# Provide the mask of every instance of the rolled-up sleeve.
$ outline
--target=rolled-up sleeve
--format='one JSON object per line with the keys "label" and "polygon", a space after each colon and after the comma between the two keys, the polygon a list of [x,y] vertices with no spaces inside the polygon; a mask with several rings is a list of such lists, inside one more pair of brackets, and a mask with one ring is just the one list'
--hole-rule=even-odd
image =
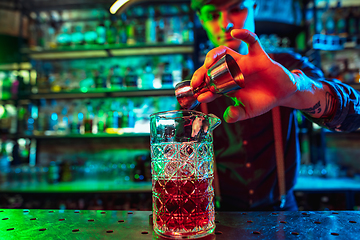
{"label": "rolled-up sleeve", "polygon": [[321,126],[333,131],[337,131],[350,132],[355,131],[360,128],[360,93],[352,87],[341,82],[335,79],[325,79],[322,71],[316,67],[306,58],[297,53],[283,53],[275,56],[274,60],[278,62],[291,71],[295,69],[299,69],[308,77],[316,81],[319,81],[329,86],[333,91],[337,100],[336,110],[334,115],[329,118],[314,118],[304,113],[305,116],[311,121]]}
{"label": "rolled-up sleeve", "polygon": [[330,130],[335,131],[350,132],[355,131],[360,128],[360,93],[353,88],[337,80],[320,80],[320,82],[328,85],[332,89],[334,94],[336,94],[337,102],[336,111],[334,115],[328,119],[319,119],[308,117],[311,121],[316,123],[321,126],[323,126]]}

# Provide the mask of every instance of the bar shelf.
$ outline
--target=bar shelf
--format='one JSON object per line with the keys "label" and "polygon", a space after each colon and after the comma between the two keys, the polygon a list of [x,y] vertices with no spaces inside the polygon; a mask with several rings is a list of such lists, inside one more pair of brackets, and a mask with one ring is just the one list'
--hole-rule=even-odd
{"label": "bar shelf", "polygon": [[70,59],[93,58],[101,58],[121,56],[153,55],[176,54],[192,54],[194,51],[194,43],[186,43],[184,44],[151,44],[153,45],[143,44],[130,45],[122,44],[124,45],[94,46],[68,47],[59,49],[49,50],[39,48],[34,50],[27,49],[23,49],[23,53],[28,55],[30,59],[37,60],[51,60]]}

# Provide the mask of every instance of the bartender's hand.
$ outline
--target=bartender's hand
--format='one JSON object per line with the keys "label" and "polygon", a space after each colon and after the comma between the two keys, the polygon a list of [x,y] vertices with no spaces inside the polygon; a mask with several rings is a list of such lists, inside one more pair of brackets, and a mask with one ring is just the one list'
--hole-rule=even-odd
{"label": "bartender's hand", "polygon": [[[242,55],[224,46],[218,47],[210,51],[207,55],[203,66],[198,69],[192,77],[191,84],[193,88],[197,88],[203,81],[208,69],[225,54],[230,54],[237,62],[244,76],[245,82],[245,87],[227,95],[233,98],[235,102],[234,106],[228,107],[224,114],[224,119],[228,122],[234,122],[258,116],[265,113],[275,107],[280,106],[284,106],[307,111],[313,117],[322,117],[325,113],[325,91],[330,91],[329,86],[314,81],[306,76],[299,70],[295,70],[291,72],[278,63],[272,60],[263,49],[256,35],[245,29],[234,29],[231,33],[234,38],[240,39],[247,43],[249,52],[247,55]],[[209,91],[199,94],[197,98],[199,102],[209,102],[220,96]],[[319,101],[323,104],[323,107],[314,111]],[[321,91],[320,95],[316,96]]]}

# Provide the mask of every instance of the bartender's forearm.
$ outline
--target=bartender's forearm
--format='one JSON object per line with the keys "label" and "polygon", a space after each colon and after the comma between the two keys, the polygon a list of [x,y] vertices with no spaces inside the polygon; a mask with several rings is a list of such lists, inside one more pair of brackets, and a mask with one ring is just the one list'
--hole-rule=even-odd
{"label": "bartender's forearm", "polygon": [[292,73],[295,79],[296,84],[298,89],[287,103],[286,106],[300,110],[305,114],[306,114],[313,118],[324,118],[331,119],[336,110],[336,96],[333,92],[328,85],[321,82],[312,80],[299,70],[293,70]]}

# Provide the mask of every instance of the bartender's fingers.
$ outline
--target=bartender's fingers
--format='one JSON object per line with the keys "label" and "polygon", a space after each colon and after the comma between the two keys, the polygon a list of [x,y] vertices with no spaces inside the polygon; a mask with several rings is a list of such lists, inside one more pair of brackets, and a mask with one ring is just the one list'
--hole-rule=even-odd
{"label": "bartender's fingers", "polygon": [[236,122],[240,120],[247,119],[246,114],[245,108],[241,105],[237,106],[229,106],[224,113],[223,117],[227,123],[232,123]]}
{"label": "bartender's fingers", "polygon": [[212,93],[213,92],[207,91],[203,93],[201,93],[198,97],[197,95],[197,100],[202,103],[207,103],[212,101],[218,97],[222,96],[221,95]]}
{"label": "bartender's fingers", "polygon": [[207,68],[206,70],[204,66],[201,66],[200,68],[195,71],[191,79],[191,87],[194,89],[198,88],[203,82],[206,74],[207,72]]}
{"label": "bartender's fingers", "polygon": [[229,48],[225,46],[220,46],[218,47],[213,49],[208,52],[205,59],[204,65],[206,69],[208,69],[217,61],[226,54],[232,55],[231,56],[236,60],[238,59],[240,55],[236,52]]}
{"label": "bartender's fingers", "polygon": [[249,54],[252,55],[265,54],[265,52],[262,47],[260,43],[259,39],[256,34],[246,29],[235,29],[231,31],[231,33],[232,37],[242,40],[248,44]]}

